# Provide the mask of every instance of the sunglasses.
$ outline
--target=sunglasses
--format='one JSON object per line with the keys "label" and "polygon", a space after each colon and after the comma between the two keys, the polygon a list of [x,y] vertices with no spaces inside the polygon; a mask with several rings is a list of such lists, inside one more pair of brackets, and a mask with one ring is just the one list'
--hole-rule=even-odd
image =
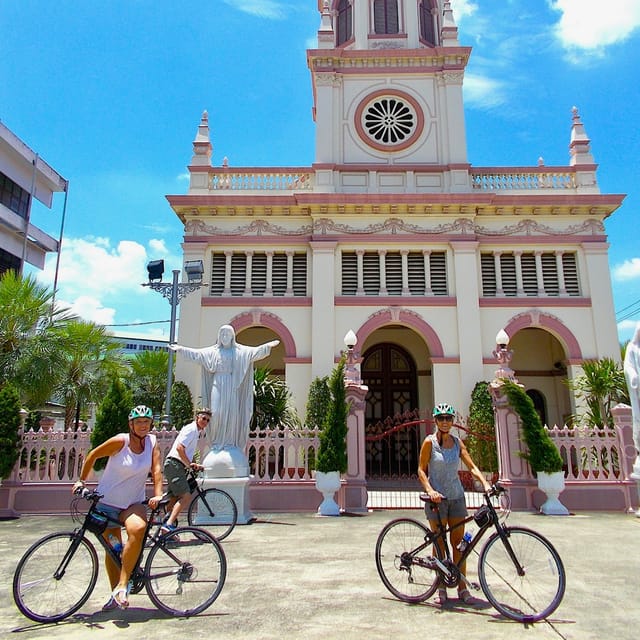
{"label": "sunglasses", "polygon": [[210,417],[205,415],[201,415],[198,417],[200,420],[204,420],[206,422],[210,422]]}
{"label": "sunglasses", "polygon": [[453,422],[453,416],[444,415],[440,415],[435,417],[436,420],[439,421]]}

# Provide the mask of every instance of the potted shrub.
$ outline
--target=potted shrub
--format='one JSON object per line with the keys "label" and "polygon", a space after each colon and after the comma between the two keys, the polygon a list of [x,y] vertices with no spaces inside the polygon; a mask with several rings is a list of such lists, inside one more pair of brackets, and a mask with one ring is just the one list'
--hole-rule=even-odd
{"label": "potted shrub", "polygon": [[345,362],[344,356],[332,373],[329,381],[330,399],[327,413],[321,434],[316,463],[316,487],[323,495],[323,500],[318,509],[318,515],[335,516],[340,515],[340,509],[333,496],[340,487],[340,474],[347,471],[347,446],[346,442],[348,407],[346,400],[345,384],[344,380]]}
{"label": "potted shrub", "polygon": [[569,515],[568,509],[559,501],[559,495],[564,489],[564,482],[563,461],[555,445],[543,426],[531,399],[520,385],[504,380],[502,387],[507,396],[510,404],[521,420],[524,440],[528,450],[521,454],[529,463],[538,481],[538,487],[547,495],[547,499],[540,509],[542,513],[549,515]]}

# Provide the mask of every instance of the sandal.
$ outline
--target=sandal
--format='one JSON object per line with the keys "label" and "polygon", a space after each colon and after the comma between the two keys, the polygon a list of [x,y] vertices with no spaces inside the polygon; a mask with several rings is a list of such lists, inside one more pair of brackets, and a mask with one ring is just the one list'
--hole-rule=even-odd
{"label": "sandal", "polygon": [[128,597],[128,589],[125,587],[117,587],[112,593],[112,598],[117,606],[121,609],[125,609],[129,606]]}
{"label": "sandal", "polygon": [[465,588],[458,592],[458,596],[461,601],[465,604],[470,605],[478,605],[481,601],[473,596],[468,589]]}
{"label": "sandal", "polygon": [[446,589],[438,589],[437,595],[435,599],[435,603],[438,605],[443,606],[447,604],[448,598]]}
{"label": "sandal", "polygon": [[115,609],[119,606],[117,602],[115,600],[113,596],[110,596],[108,601],[102,606],[102,611],[105,612],[110,611]]}

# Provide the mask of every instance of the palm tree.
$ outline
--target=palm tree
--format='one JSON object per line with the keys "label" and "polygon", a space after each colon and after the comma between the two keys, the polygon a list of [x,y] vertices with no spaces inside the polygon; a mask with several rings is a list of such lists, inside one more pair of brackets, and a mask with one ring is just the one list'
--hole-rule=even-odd
{"label": "palm tree", "polygon": [[20,277],[10,270],[0,275],[0,385],[10,381],[20,390],[21,401],[32,406],[37,406],[49,398],[58,378],[64,358],[56,331],[75,318],[67,309],[53,305],[53,292],[40,284],[31,276]]}
{"label": "palm tree", "polygon": [[585,422],[590,426],[602,427],[606,426],[613,427],[613,418],[611,412],[611,408],[620,402],[628,402],[628,394],[622,367],[611,358],[605,358],[597,360],[587,360],[582,363],[583,374],[567,382],[568,387],[575,392],[576,398],[581,399],[586,403],[587,409],[583,415],[574,416],[578,421]]}
{"label": "palm tree", "polygon": [[70,430],[75,418],[76,429],[80,416],[81,407],[88,402],[96,401],[103,397],[111,377],[121,375],[125,367],[118,344],[113,341],[104,327],[90,322],[75,320],[54,331],[59,337],[61,346],[64,352],[64,365],[60,372],[60,379],[55,389],[54,395],[62,399],[65,407],[65,428]]}
{"label": "palm tree", "polygon": [[135,356],[130,362],[131,371],[129,378],[129,385],[132,391],[134,404],[144,404],[152,408],[155,414],[162,413],[165,401],[169,359],[167,351],[143,351]]}
{"label": "palm tree", "polygon": [[251,431],[269,428],[279,428],[283,427],[296,428],[300,426],[301,422],[291,402],[291,393],[286,384],[282,379],[271,375],[270,369],[263,367],[256,367],[254,374],[254,409],[250,427]]}

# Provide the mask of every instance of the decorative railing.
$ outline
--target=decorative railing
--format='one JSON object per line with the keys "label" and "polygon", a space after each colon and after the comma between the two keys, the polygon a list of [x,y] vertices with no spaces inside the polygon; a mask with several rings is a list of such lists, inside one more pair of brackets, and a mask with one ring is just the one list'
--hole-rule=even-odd
{"label": "decorative railing", "polygon": [[[23,433],[19,458],[9,480],[26,483],[67,483],[76,481],[90,447],[91,430],[58,432],[54,431],[28,431]],[[251,464],[251,473],[258,481],[311,480],[311,474],[319,443],[319,431],[315,429],[293,429],[283,428],[251,432],[246,452]],[[163,461],[170,449],[178,432],[175,428],[167,429],[154,430]],[[204,458],[209,447],[204,432],[199,440],[200,460]]]}
{"label": "decorative railing", "polygon": [[319,443],[319,429],[303,429],[277,428],[251,432],[246,451],[250,466],[250,472],[255,481],[266,482],[278,482],[292,480],[312,480],[311,472],[317,455]]}
{"label": "decorative railing", "polygon": [[591,427],[556,427],[547,430],[558,449],[563,460],[566,478],[567,481],[575,480],[579,481],[590,480],[620,480],[625,478],[625,470],[622,466],[622,462],[625,458],[624,441],[620,427],[609,428]]}
{"label": "decorative railing", "polygon": [[248,171],[238,170],[223,170],[217,172],[209,173],[209,186],[210,190],[255,191],[307,191],[313,189],[314,173],[309,170],[293,170],[280,172],[274,171],[266,171],[262,172],[253,170]]}
{"label": "decorative railing", "polygon": [[536,190],[560,190],[575,189],[577,185],[575,172],[568,170],[561,170],[551,171],[547,168],[542,168],[538,170],[534,168],[518,170],[514,169],[495,169],[491,168],[479,169],[471,169],[471,179],[474,190],[491,191]]}

